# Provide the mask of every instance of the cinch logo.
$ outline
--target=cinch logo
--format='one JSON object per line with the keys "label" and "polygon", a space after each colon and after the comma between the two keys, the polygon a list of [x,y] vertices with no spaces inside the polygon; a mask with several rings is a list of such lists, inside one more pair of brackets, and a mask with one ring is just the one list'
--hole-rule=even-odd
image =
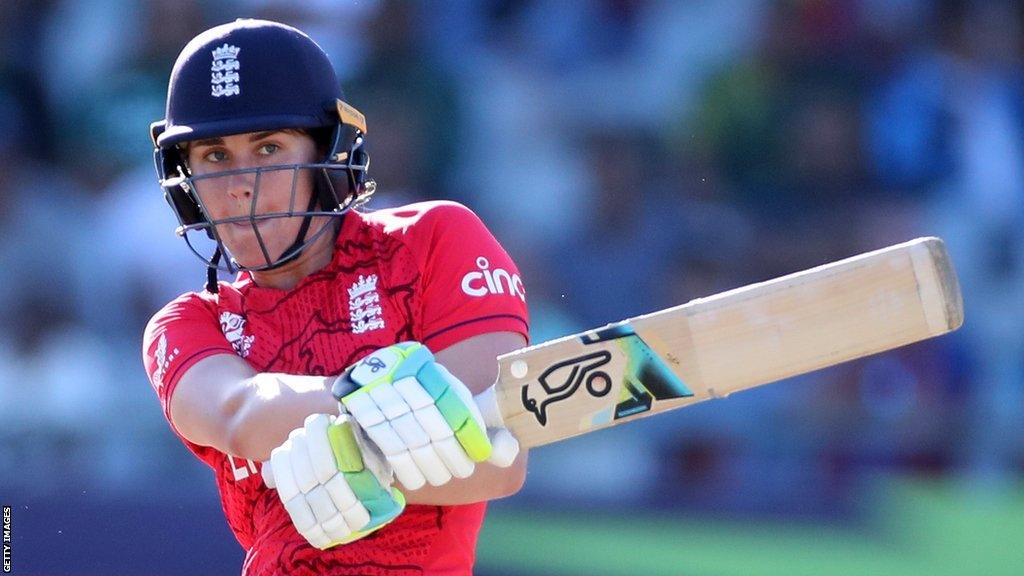
{"label": "cinch logo", "polygon": [[465,294],[475,297],[481,297],[490,294],[508,294],[517,296],[525,302],[525,288],[519,275],[510,273],[504,269],[498,268],[490,271],[488,258],[481,256],[476,259],[476,265],[479,270],[467,273],[462,279],[461,288]]}

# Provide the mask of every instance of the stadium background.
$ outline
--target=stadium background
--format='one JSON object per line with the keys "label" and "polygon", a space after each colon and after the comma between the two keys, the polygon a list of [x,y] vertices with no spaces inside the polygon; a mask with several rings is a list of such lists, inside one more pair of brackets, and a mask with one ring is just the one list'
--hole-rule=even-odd
{"label": "stadium background", "polygon": [[332,56],[351,102],[367,114],[378,207],[431,198],[453,198],[475,209],[519,262],[528,288],[536,342],[919,236],[944,236],[962,277],[967,324],[952,336],[537,451],[523,493],[494,505],[480,543],[480,575],[594,574],[785,575],[1024,574],[1024,425],[1024,38],[1020,3],[910,0],[810,0],[392,1],[5,0],[0,6],[0,481],[0,503],[13,506],[15,575],[237,574],[243,554],[225,526],[210,474],[171,435],[140,365],[140,333],[150,314],[178,293],[202,287],[203,269],[171,231],[175,223],[154,181],[147,123],[161,117],[166,80],[177,52],[196,32],[239,16],[273,17],[307,30]]}

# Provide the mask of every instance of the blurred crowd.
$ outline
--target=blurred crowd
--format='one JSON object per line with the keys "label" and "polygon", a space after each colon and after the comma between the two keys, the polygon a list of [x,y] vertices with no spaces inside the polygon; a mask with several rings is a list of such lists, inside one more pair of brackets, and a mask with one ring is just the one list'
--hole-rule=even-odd
{"label": "blurred crowd", "polygon": [[[1022,380],[1024,349],[1024,8],[1017,2],[924,0],[719,0],[704,3],[669,0],[450,0],[392,1],[8,0],[0,4],[0,417],[0,492],[44,494],[93,487],[131,496],[179,498],[212,490],[211,475],[172,436],[140,364],[141,332],[150,315],[174,296],[203,286],[204,268],[172,232],[176,223],[155,181],[148,124],[162,117],[167,78],[178,51],[197,32],[240,16],[278,19],[307,31],[332,56],[349,101],[367,115],[373,176],[380,185],[371,209],[438,197],[460,201],[479,213],[524,271],[536,342],[921,236],[944,237],[962,278],[967,322],[958,334],[588,438],[537,452],[521,503],[548,500],[569,503],[658,499],[671,492],[679,506],[788,513],[831,513],[853,504],[863,483],[884,472],[962,478],[979,487],[1019,478],[1024,466]],[[587,491],[569,486],[565,474],[586,474],[594,483]]]}

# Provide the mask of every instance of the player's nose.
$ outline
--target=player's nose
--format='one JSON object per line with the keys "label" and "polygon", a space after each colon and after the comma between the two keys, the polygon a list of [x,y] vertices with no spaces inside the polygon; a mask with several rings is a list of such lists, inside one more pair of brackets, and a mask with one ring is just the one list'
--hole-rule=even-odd
{"label": "player's nose", "polygon": [[255,182],[256,178],[254,174],[236,174],[228,177],[228,181],[226,186],[228,194],[233,198],[239,200],[249,200],[253,197],[255,190]]}

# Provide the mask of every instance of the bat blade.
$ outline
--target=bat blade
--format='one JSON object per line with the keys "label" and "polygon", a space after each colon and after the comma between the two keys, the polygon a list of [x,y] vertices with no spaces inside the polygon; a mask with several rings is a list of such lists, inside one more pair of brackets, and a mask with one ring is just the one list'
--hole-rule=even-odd
{"label": "bat blade", "polygon": [[962,298],[956,276],[942,241],[930,236],[695,301],[589,331],[529,347],[498,357],[499,377],[484,413],[497,409],[504,424],[525,448],[538,446],[812,371],[944,334],[959,328],[963,320]]}

